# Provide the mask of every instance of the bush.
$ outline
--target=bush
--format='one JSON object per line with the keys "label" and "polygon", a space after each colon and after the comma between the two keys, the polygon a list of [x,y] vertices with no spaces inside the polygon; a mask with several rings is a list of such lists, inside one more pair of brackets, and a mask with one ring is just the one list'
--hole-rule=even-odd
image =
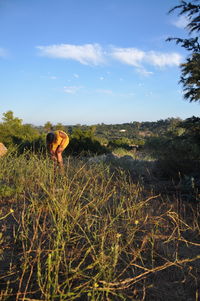
{"label": "bush", "polygon": [[67,149],[66,153],[74,155],[85,154],[91,153],[99,155],[101,154],[108,153],[108,149],[104,146],[103,147],[94,135],[94,129],[92,126],[89,130],[85,131],[79,128],[74,129],[71,137],[69,145]]}
{"label": "bush", "polygon": [[130,149],[130,146],[128,146],[132,143],[131,142],[128,138],[118,138],[120,139],[115,139],[110,141],[108,144],[108,146],[110,149],[121,148],[128,150]]}
{"label": "bush", "polygon": [[176,137],[154,137],[148,139],[145,145],[145,149],[150,152],[153,157],[158,160],[159,166],[163,172],[167,175],[174,176],[180,174],[188,174],[196,172],[200,166],[200,145],[196,143],[190,136],[178,136]]}
{"label": "bush", "polygon": [[67,154],[78,155],[82,153],[82,154],[86,154],[91,153],[99,155],[101,154],[108,153],[108,149],[104,146],[102,146],[97,140],[93,140],[90,138],[86,137],[81,139],[73,138],[71,139],[68,147],[66,152]]}

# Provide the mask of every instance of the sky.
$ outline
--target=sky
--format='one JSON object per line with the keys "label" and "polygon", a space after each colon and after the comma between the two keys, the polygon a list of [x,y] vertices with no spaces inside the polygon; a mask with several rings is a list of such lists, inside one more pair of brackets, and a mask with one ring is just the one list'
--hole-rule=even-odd
{"label": "sky", "polygon": [[173,42],[166,42],[167,37],[186,37],[187,33],[185,29],[187,22],[186,18],[178,16],[177,12],[167,14],[171,8],[179,4],[179,0],[57,0],[0,0],[0,121],[3,113],[12,110],[15,117],[21,118],[24,123],[30,123],[34,125],[44,125],[48,120],[54,124],[61,123],[65,125],[84,124],[88,125],[101,123],[112,124],[140,121],[155,121],[168,118],[177,117],[183,119],[199,115],[200,107],[199,103],[190,103],[183,99],[182,87],[179,83],[180,75],[180,65],[188,55],[187,51]]}

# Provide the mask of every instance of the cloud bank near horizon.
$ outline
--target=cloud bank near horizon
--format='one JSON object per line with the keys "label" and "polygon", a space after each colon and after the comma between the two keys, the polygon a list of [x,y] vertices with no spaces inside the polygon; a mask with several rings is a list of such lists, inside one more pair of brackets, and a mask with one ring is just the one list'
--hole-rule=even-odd
{"label": "cloud bank near horizon", "polygon": [[111,59],[119,62],[136,68],[137,71],[144,75],[152,74],[152,72],[147,71],[144,65],[149,65],[155,67],[161,68],[166,67],[171,67],[181,65],[182,57],[179,53],[175,52],[168,53],[166,52],[157,52],[153,50],[149,51],[144,51],[137,48],[131,48],[109,47],[105,50],[101,45],[97,44],[74,45],[68,44],[56,44],[58,45],[40,46],[35,47],[39,50],[39,55],[51,58],[57,58],[61,59],[74,60],[84,65],[95,66],[102,65],[108,63]]}

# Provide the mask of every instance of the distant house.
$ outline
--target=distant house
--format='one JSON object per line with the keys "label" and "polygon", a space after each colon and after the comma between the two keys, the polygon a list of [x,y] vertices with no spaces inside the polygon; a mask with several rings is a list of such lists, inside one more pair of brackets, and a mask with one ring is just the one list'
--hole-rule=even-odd
{"label": "distant house", "polygon": [[126,132],[126,130],[125,129],[121,129],[121,130],[118,131],[120,132]]}

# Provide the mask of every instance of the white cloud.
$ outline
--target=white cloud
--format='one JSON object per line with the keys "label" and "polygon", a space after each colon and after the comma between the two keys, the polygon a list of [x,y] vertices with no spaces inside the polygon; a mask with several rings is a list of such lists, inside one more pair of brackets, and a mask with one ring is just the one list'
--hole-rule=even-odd
{"label": "white cloud", "polygon": [[55,58],[70,59],[75,60],[85,65],[98,65],[103,63],[104,61],[103,52],[101,46],[98,44],[73,45],[68,44],[59,44],[61,45],[40,46],[35,47],[40,50],[40,55]]}
{"label": "white cloud", "polygon": [[189,21],[187,17],[183,15],[181,16],[177,19],[174,21],[172,21],[172,24],[179,28],[184,28],[188,25]]}
{"label": "white cloud", "polygon": [[[151,65],[157,67],[178,66],[181,62],[182,58],[181,55],[175,52],[171,53],[164,53],[153,51],[145,51],[135,48],[128,48],[110,47],[105,50],[98,44],[73,45],[67,44],[58,44],[60,45],[41,46],[37,46],[40,55],[49,57],[54,58],[58,58],[75,60],[82,64],[87,65],[99,65],[104,63],[108,58],[112,58],[118,61],[131,66],[135,67],[137,72],[145,76],[153,75],[152,71],[146,70],[146,65]],[[79,74],[73,74],[73,78],[79,78]],[[103,80],[104,78],[100,76],[100,80]]]}
{"label": "white cloud", "polygon": [[158,67],[171,66],[176,66],[180,64],[181,62],[182,56],[177,53],[161,53],[153,51],[145,52],[135,48],[114,48],[112,52],[112,57],[120,61],[129,65],[137,67],[137,71],[141,73],[143,73],[143,75],[148,75],[153,74],[144,68],[143,64],[147,63],[154,66]]}
{"label": "white cloud", "polygon": [[134,67],[139,67],[141,62],[143,59],[145,55],[145,53],[144,52],[138,49],[134,48],[113,48],[111,53],[112,57],[120,61],[129,65],[136,66]]}
{"label": "white cloud", "polygon": [[77,86],[65,86],[64,88],[64,92],[68,94],[75,94],[83,87]]}
{"label": "white cloud", "polygon": [[176,66],[180,65],[181,61],[182,58],[180,54],[176,53],[162,53],[151,51],[149,52],[147,52],[145,56],[145,60],[149,63],[155,66],[161,67],[168,66]]}

